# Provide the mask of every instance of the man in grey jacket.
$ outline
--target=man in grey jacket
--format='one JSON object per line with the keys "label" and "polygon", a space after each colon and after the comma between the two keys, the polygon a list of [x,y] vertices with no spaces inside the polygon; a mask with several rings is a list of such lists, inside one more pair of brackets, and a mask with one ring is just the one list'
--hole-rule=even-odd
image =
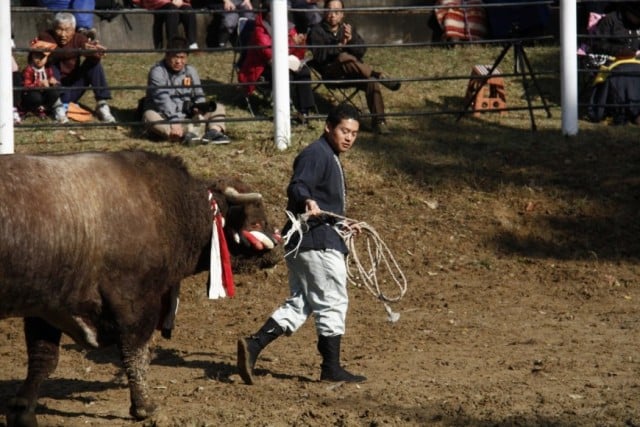
{"label": "man in grey jacket", "polygon": [[180,36],[169,40],[165,57],[150,69],[148,77],[148,86],[143,108],[143,119],[148,131],[161,139],[192,145],[200,143],[213,144],[226,144],[230,142],[230,138],[225,134],[225,109],[222,104],[206,100],[199,75],[195,67],[187,64],[188,52],[188,41]]}

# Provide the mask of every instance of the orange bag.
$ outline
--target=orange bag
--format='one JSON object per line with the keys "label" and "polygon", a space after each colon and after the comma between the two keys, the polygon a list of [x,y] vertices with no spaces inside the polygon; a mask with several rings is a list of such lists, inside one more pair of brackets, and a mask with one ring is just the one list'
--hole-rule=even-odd
{"label": "orange bag", "polygon": [[93,116],[91,112],[83,108],[79,105],[75,103],[69,103],[68,106],[67,115],[69,119],[79,122],[88,122],[92,120]]}

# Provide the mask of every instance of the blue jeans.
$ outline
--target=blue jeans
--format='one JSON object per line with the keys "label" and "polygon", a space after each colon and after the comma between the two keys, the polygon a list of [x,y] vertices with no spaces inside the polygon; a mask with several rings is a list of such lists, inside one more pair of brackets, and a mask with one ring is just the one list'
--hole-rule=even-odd
{"label": "blue jeans", "polygon": [[105,73],[101,63],[85,59],[79,67],[73,71],[73,73],[63,78],[60,77],[60,71],[57,64],[53,66],[56,79],[61,82],[60,96],[62,103],[77,102],[82,96],[88,86],[92,87],[96,101],[111,99],[111,94],[107,84]]}

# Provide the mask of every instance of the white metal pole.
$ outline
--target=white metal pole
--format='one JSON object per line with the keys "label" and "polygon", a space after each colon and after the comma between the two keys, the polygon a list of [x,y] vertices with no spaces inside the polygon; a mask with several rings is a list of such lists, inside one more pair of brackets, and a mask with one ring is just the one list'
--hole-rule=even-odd
{"label": "white metal pole", "polygon": [[561,0],[560,5],[561,75],[561,94],[562,116],[562,131],[564,136],[575,136],[578,132],[578,73],[577,50],[577,23],[576,0]]}
{"label": "white metal pole", "polygon": [[271,23],[273,31],[272,41],[273,45],[273,55],[272,62],[273,80],[272,85],[274,105],[274,138],[276,146],[279,150],[284,150],[289,147],[291,137],[289,80],[288,57],[288,31],[287,0],[272,0],[271,7]]}
{"label": "white metal pole", "polygon": [[0,154],[10,154],[14,152],[14,145],[13,106],[13,95],[11,49],[11,28],[10,5],[10,1],[2,1],[0,4],[0,101]]}

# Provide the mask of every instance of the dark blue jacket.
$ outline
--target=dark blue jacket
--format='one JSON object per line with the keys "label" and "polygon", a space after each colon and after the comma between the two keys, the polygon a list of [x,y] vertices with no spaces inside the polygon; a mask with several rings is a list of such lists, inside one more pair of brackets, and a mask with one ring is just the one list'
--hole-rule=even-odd
{"label": "dark blue jacket", "polygon": [[[321,210],[334,213],[345,217],[346,188],[343,171],[338,156],[329,143],[323,136],[305,148],[296,158],[293,165],[293,174],[287,189],[288,200],[287,209],[296,216],[305,213],[305,200],[310,199],[315,200]],[[308,222],[309,230],[303,234],[300,250],[311,249],[335,249],[345,254],[349,253],[343,240],[333,227],[336,221],[334,217],[319,217],[312,217]],[[294,248],[298,242],[298,236],[294,235],[287,246],[288,250]],[[289,220],[283,230],[284,235],[292,227]]]}

